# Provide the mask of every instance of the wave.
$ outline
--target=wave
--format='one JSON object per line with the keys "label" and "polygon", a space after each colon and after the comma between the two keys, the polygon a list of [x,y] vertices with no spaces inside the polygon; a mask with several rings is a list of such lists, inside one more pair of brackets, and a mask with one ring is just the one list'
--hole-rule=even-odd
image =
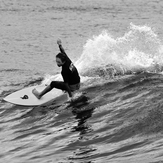
{"label": "wave", "polygon": [[[133,136],[140,135],[149,135],[156,134],[162,132],[162,122],[163,118],[162,105],[162,82],[163,78],[162,75],[154,73],[141,73],[117,80],[109,81],[101,83],[97,83],[93,85],[82,88],[81,92],[85,92],[84,97],[81,101],[68,105],[62,100],[64,95],[62,95],[57,99],[58,101],[51,102],[46,105],[36,107],[32,109],[29,113],[25,114],[25,117],[32,116],[39,116],[47,114],[60,114],[66,110],[72,111],[79,118],[81,114],[86,114],[91,112],[91,117],[94,111],[94,117],[98,122],[98,117],[96,117],[96,113],[101,118],[103,113],[104,120],[109,122],[109,132],[113,129],[116,131],[110,135],[114,135],[114,138],[118,140],[119,137],[115,135],[121,135],[120,137],[124,139],[127,139]],[[116,124],[112,126],[111,123]],[[108,128],[106,125],[104,128]],[[98,132],[102,134],[99,130]]]}
{"label": "wave", "polygon": [[[35,5],[35,3],[29,2],[18,2],[12,3],[3,1],[1,6],[1,10],[5,12],[9,11],[18,12],[27,10],[33,12],[37,11],[38,12],[45,12],[45,10],[51,11],[55,10],[53,11],[69,12],[67,11],[76,12],[83,12],[98,11],[98,12],[106,10],[107,11],[113,10],[113,9],[105,6],[101,7],[97,4],[93,5],[92,2],[89,6],[85,6],[85,4],[79,6],[77,2],[76,6],[73,2],[70,7],[69,3],[66,4],[65,2],[63,6],[58,6],[57,2],[45,2],[38,4],[40,5]],[[115,11],[111,11],[113,12]]]}
{"label": "wave", "polygon": [[20,69],[15,69],[11,68],[13,69],[4,69],[0,70],[0,72],[12,72],[23,71]]}
{"label": "wave", "polygon": [[[122,74],[140,72],[161,72],[163,65],[163,46],[160,40],[151,27],[145,26],[137,26],[131,23],[130,26],[129,31],[125,33],[123,37],[114,38],[113,36],[106,31],[104,31],[99,35],[87,40],[86,44],[84,45],[83,52],[79,60],[75,63],[81,74],[89,74],[93,70],[94,75],[99,72],[99,70],[108,75],[113,76],[117,74]],[[111,72],[110,74],[107,72]]]}

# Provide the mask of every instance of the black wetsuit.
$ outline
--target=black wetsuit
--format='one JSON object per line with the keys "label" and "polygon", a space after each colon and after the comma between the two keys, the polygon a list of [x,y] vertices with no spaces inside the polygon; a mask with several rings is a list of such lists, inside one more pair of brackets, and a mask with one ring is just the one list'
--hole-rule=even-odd
{"label": "black wetsuit", "polygon": [[80,85],[80,77],[76,68],[73,64],[72,62],[67,55],[62,47],[62,45],[59,45],[59,46],[61,53],[65,55],[66,59],[66,60],[63,66],[62,65],[62,70],[61,72],[63,79],[64,82],[56,81],[52,81],[50,85],[52,89],[53,88],[56,88],[67,91],[69,93],[70,91],[74,91],[78,89],[79,89]]}

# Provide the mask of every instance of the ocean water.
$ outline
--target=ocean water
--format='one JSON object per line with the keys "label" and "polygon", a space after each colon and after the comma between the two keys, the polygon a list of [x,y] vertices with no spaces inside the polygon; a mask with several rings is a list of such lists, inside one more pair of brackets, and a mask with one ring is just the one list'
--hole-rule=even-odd
{"label": "ocean water", "polygon": [[[0,100],[0,163],[36,163],[34,162],[46,163],[159,163],[163,162],[163,51],[163,23],[162,19],[163,11],[163,2],[160,0],[113,0],[22,0],[0,0]],[[44,106],[30,107],[19,106],[5,102],[2,98],[20,89],[44,83],[48,83],[53,80],[61,80],[60,71],[55,62],[55,56],[59,51],[56,41],[59,37],[62,41],[63,47],[78,69],[82,80],[81,88],[80,92],[85,93],[86,98],[71,104],[63,103],[64,95],[58,98],[58,99]]]}

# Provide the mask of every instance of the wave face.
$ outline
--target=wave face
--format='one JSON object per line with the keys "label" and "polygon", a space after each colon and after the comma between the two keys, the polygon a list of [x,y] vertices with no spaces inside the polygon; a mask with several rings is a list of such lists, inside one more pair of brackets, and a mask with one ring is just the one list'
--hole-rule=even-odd
{"label": "wave face", "polygon": [[[163,77],[161,74],[151,73],[139,73],[141,74],[127,75],[111,81],[95,79],[96,78],[87,81],[87,86],[83,86],[81,91],[85,93],[85,98],[71,104],[64,103],[65,95],[59,97],[49,104],[33,108],[9,105],[4,105],[5,107],[1,109],[1,130],[2,131],[1,136],[2,144],[1,149],[6,143],[8,146],[6,150],[1,151],[1,159],[5,160],[7,152],[17,162],[25,161],[26,162],[31,161],[35,162],[37,161],[46,162],[47,160],[55,162],[95,162],[108,162],[106,161],[115,162],[136,162],[139,160],[144,162],[157,161],[162,160],[162,149],[163,113],[162,109],[163,101],[162,97]],[[10,143],[14,144],[9,147]],[[5,135],[5,139],[4,141],[3,135]],[[17,160],[21,157],[20,161]]]}

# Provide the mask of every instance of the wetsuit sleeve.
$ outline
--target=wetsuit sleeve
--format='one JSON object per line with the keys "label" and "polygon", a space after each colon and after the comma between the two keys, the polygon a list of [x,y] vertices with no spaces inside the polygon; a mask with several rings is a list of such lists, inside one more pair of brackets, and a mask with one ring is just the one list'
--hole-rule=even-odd
{"label": "wetsuit sleeve", "polygon": [[64,48],[63,49],[62,45],[59,45],[60,52],[65,54],[66,55]]}
{"label": "wetsuit sleeve", "polygon": [[60,52],[66,55],[66,57],[68,57],[66,53],[65,52],[64,47],[63,49],[62,45],[59,45]]}
{"label": "wetsuit sleeve", "polygon": [[72,62],[65,52],[64,48],[61,46],[63,45],[59,45],[60,52],[66,56],[68,60]]}

